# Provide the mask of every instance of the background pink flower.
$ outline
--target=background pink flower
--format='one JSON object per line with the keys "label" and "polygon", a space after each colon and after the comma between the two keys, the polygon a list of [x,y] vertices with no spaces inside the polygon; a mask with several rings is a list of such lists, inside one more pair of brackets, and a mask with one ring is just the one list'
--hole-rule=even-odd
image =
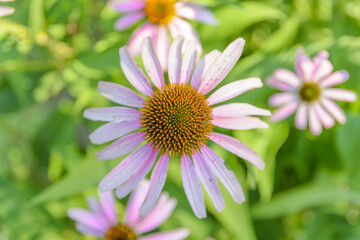
{"label": "background pink flower", "polygon": [[328,59],[329,55],[327,51],[322,51],[311,60],[309,57],[299,53],[296,60],[296,74],[286,69],[277,69],[267,80],[267,84],[275,88],[285,92],[274,94],[269,100],[269,105],[275,107],[279,107],[272,116],[272,121],[279,121],[288,117],[296,111],[295,124],[298,129],[306,129],[308,124],[312,135],[320,135],[323,127],[327,129],[334,126],[335,120],[342,124],[346,123],[346,116],[342,109],[333,100],[340,101],[351,102],[356,101],[357,97],[356,93],[349,90],[331,87],[345,82],[350,77],[345,70],[333,72],[334,67]]}

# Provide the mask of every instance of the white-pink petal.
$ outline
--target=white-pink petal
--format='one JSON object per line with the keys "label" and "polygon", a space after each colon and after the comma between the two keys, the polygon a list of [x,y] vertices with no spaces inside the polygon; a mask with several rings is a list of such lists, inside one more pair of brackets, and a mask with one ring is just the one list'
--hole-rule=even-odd
{"label": "white-pink petal", "polygon": [[298,129],[302,129],[302,130],[306,129],[308,120],[308,108],[307,103],[300,103],[297,110],[295,117],[295,124]]}
{"label": "white-pink petal", "polygon": [[92,228],[99,231],[104,232],[110,227],[110,225],[105,219],[101,218],[100,218],[87,210],[79,208],[71,208],[68,212],[68,216],[75,221]]}
{"label": "white-pink petal", "polygon": [[357,97],[357,94],[354,92],[346,89],[334,88],[330,88],[326,89],[323,89],[322,94],[325,97],[329,98],[333,100],[339,101],[352,102],[356,101]]}
{"label": "white-pink petal", "polygon": [[221,53],[219,50],[214,50],[204,56],[197,65],[192,76],[191,83],[192,86],[197,89],[200,85],[202,81],[202,79],[204,75],[208,70],[209,68],[216,59],[218,57],[222,54]]}
{"label": "white-pink petal", "polygon": [[148,191],[149,187],[149,181],[145,180],[142,180],[137,187],[130,196],[126,206],[126,212],[124,218],[124,222],[130,226],[132,227],[136,226],[136,225],[139,221],[141,219],[139,215],[139,210],[144,201]]}
{"label": "white-pink petal", "polygon": [[325,98],[320,98],[320,102],[321,104],[327,112],[328,112],[341,124],[345,124],[346,122],[346,116],[344,112],[336,103],[329,99]]}
{"label": "white-pink petal", "polygon": [[108,121],[112,122],[131,121],[138,120],[140,117],[141,112],[137,110],[125,107],[107,107],[105,108],[89,108],[84,111],[83,116],[88,119],[90,120],[97,121]]}
{"label": "white-pink petal", "polygon": [[332,73],[330,76],[329,76],[321,80],[319,84],[320,87],[323,88],[331,87],[342,83],[348,80],[349,76],[348,72],[344,70],[343,70]]}
{"label": "white-pink petal", "polygon": [[333,117],[327,112],[325,111],[321,105],[317,102],[316,102],[313,104],[317,115],[321,123],[324,127],[326,129],[328,129],[334,126],[335,125],[335,121]]}
{"label": "white-pink petal", "polygon": [[96,237],[103,238],[105,237],[105,231],[101,231],[88,226],[83,224],[77,223],[76,222],[75,227],[77,230],[79,232],[85,235],[88,235]]}
{"label": "white-pink petal", "polygon": [[269,128],[269,125],[265,122],[256,117],[245,116],[242,116],[238,117],[214,117],[214,118],[212,122],[214,125],[222,128],[238,130],[244,130],[260,128]]}
{"label": "white-pink petal", "polygon": [[15,9],[10,7],[9,7],[4,6],[0,7],[0,17],[1,17],[13,14],[15,11]]}
{"label": "white-pink petal", "polygon": [[283,93],[278,93],[274,94],[269,98],[268,102],[270,106],[274,107],[278,107],[282,105],[289,104],[287,103],[292,102],[296,100],[297,98],[295,94],[290,92],[281,92]]}
{"label": "white-pink petal", "polygon": [[231,104],[226,104],[219,106],[216,107],[212,109],[212,113],[214,117],[221,117],[225,118],[230,117],[239,117],[251,115],[268,116],[272,115],[270,111],[265,109],[259,108],[247,103],[229,103]]}
{"label": "white-pink petal", "polygon": [[288,117],[294,113],[298,106],[298,102],[296,101],[292,101],[294,102],[290,102],[282,107],[281,107],[274,111],[271,117],[271,120],[275,122],[282,120]]}
{"label": "white-pink petal", "polygon": [[278,81],[287,85],[288,85],[293,88],[297,88],[301,85],[301,81],[297,75],[290,71],[286,69],[278,69],[273,73],[272,77]]}
{"label": "white-pink petal", "polygon": [[155,42],[157,33],[157,26],[154,25],[146,22],[146,23],[141,26],[135,30],[131,36],[129,41],[128,44],[128,48],[130,52],[133,56],[137,56],[140,53],[141,49],[142,42],[144,38],[149,37]]}
{"label": "white-pink petal", "polygon": [[174,39],[169,51],[168,66],[168,74],[170,83],[179,83],[180,78],[181,64],[181,56],[184,39],[182,36],[179,36]]}
{"label": "white-pink petal", "polygon": [[309,105],[309,124],[310,132],[314,135],[316,136],[321,134],[322,130],[322,126],[320,120],[318,116],[315,108],[314,105]]}
{"label": "white-pink petal", "polygon": [[165,26],[159,25],[161,26],[158,26],[155,39],[157,40],[154,43],[154,47],[156,51],[158,57],[163,70],[166,71],[167,71],[168,65],[168,59],[170,44],[170,38],[168,30]]}
{"label": "white-pink petal", "polygon": [[293,91],[294,89],[293,87],[289,86],[289,85],[282,82],[280,82],[275,78],[273,76],[269,76],[266,80],[266,84],[276,89],[283,91]]}
{"label": "white-pink petal", "polygon": [[121,12],[127,13],[129,12],[141,10],[145,8],[145,2],[141,0],[126,0],[116,1],[114,0],[109,3],[117,12],[123,13]]}
{"label": "white-pink petal", "polygon": [[180,228],[175,230],[163,232],[153,233],[148,235],[142,236],[139,237],[139,240],[181,240],[185,239],[189,236],[190,232],[189,230],[184,228]]}
{"label": "white-pink petal", "polygon": [[319,81],[324,78],[328,76],[332,73],[334,68],[331,62],[327,59],[322,59],[319,63],[318,68],[317,66],[316,70],[313,75],[312,78],[313,81]]}
{"label": "white-pink petal", "polygon": [[132,26],[138,22],[143,18],[145,17],[145,14],[142,12],[135,12],[133,13],[127,14],[121,17],[115,22],[114,27],[117,31],[121,31],[126,29]]}
{"label": "white-pink petal", "polygon": [[178,2],[175,4],[176,10],[176,15],[190,20],[194,20],[200,22],[212,25],[216,25],[218,22],[211,11],[208,10],[199,4],[192,3],[188,2]]}
{"label": "white-pink petal", "polygon": [[314,71],[314,65],[310,58],[304,57],[305,58],[301,58],[298,63],[299,64],[299,68],[301,72],[301,74],[305,82],[308,82],[312,80],[312,78]]}
{"label": "white-pink petal", "polygon": [[181,66],[180,75],[180,84],[187,84],[193,72],[195,65],[195,64],[197,57],[196,43],[193,41],[187,41],[185,50]]}
{"label": "white-pink petal", "polygon": [[115,199],[112,191],[109,191],[105,192],[101,192],[99,193],[101,205],[103,211],[110,223],[113,225],[117,224],[118,221],[117,218],[116,210],[115,205]]}

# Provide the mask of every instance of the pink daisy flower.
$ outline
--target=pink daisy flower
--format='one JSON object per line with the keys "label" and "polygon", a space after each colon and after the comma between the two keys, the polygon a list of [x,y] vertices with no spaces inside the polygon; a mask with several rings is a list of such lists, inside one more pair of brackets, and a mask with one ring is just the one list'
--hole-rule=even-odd
{"label": "pink daisy flower", "polygon": [[[14,9],[14,8],[4,6],[0,6],[0,17],[9,15],[13,14],[15,10]],[[8,2],[13,1],[15,0],[0,0],[0,2]]]}
{"label": "pink daisy flower", "polygon": [[[90,136],[91,143],[99,144],[118,139],[110,145],[96,154],[99,160],[108,160],[117,158],[129,153],[144,142],[146,143],[129,155],[102,180],[99,187],[102,192],[117,188],[116,193],[119,198],[125,197],[148,173],[155,163],[150,182],[150,189],[140,211],[140,215],[145,216],[154,205],[164,185],[167,173],[169,158],[180,157],[182,178],[185,192],[195,215],[200,218],[207,217],[200,181],[208,193],[218,211],[222,211],[225,204],[217,182],[216,177],[220,180],[236,202],[242,203],[245,198],[241,187],[233,172],[227,169],[223,160],[205,144],[210,140],[253,164],[260,169],[264,169],[264,162],[254,151],[239,141],[229,136],[214,132],[214,126],[229,129],[241,130],[259,128],[268,128],[267,123],[251,115],[269,116],[270,112],[245,103],[232,103],[214,107],[214,105],[230,99],[252,89],[263,87],[259,78],[250,78],[229,83],[207,96],[226,76],[240,58],[245,42],[240,38],[231,43],[223,52],[215,50],[204,56],[196,67],[195,62],[197,55],[195,42],[188,42],[182,57],[183,37],[178,36],[170,47],[168,65],[168,78],[164,75],[150,38],[146,38],[143,42],[141,52],[144,66],[148,76],[140,69],[131,56],[126,46],[120,49],[120,61],[123,72],[129,81],[142,95],[140,95],[125,87],[114,83],[99,82],[98,89],[101,94],[114,102],[127,107],[92,108],[85,110],[84,117],[96,121],[105,121],[109,122],[94,131]],[[158,154],[159,158],[155,165]]]}
{"label": "pink daisy flower", "polygon": [[199,54],[200,56],[202,49],[198,34],[186,20],[193,20],[208,24],[216,24],[217,22],[212,13],[205,9],[203,5],[192,3],[186,1],[166,0],[123,0],[121,1],[112,1],[110,4],[116,11],[125,14],[115,22],[115,26],[116,30],[121,31],[130,27],[141,20],[145,19],[145,21],[132,35],[129,41],[128,46],[130,53],[136,56],[140,53],[141,45],[142,42],[145,37],[149,37],[153,40],[155,49],[158,55],[159,60],[164,69],[166,69],[168,55],[168,51],[170,44],[170,38],[169,33],[174,38],[179,35],[183,35],[186,40],[192,40],[196,41]]}
{"label": "pink daisy flower", "polygon": [[311,60],[308,56],[299,53],[296,62],[296,74],[286,69],[277,69],[267,80],[267,84],[275,88],[285,92],[274,94],[269,100],[269,105],[276,107],[280,107],[272,114],[272,121],[279,121],[291,116],[296,110],[295,124],[298,129],[306,129],[308,124],[312,134],[317,135],[321,134],[323,127],[328,129],[334,126],[335,120],[342,124],[346,123],[346,116],[342,109],[333,100],[340,101],[351,102],[356,101],[357,97],[356,93],[349,90],[331,87],[345,82],[349,77],[348,72],[344,70],[333,72],[334,67],[328,59],[329,55],[327,51],[322,51]]}
{"label": "pink daisy flower", "polygon": [[126,209],[126,213],[123,221],[119,224],[115,206],[115,200],[112,191],[100,193],[100,202],[94,197],[88,197],[88,204],[90,210],[79,208],[73,208],[68,211],[68,216],[76,222],[76,227],[79,232],[84,234],[109,240],[168,240],[180,240],[184,239],[189,235],[189,231],[184,228],[177,229],[172,231],[162,232],[143,235],[145,233],[152,231],[157,228],[170,217],[176,205],[176,199],[170,198],[167,193],[162,193],[158,202],[153,210],[144,218],[139,216],[139,208],[144,200],[149,188],[149,181],[144,181],[139,184],[137,189],[133,192],[129,199]]}

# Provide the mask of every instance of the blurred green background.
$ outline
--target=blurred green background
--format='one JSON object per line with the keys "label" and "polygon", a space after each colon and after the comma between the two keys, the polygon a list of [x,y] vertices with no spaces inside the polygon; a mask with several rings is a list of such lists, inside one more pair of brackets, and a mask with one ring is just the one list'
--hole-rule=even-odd
{"label": "blurred green background", "polygon": [[[87,121],[81,116],[84,108],[109,106],[113,104],[98,93],[96,87],[99,80],[128,84],[119,66],[118,49],[126,43],[135,27],[120,33],[113,31],[113,24],[119,15],[109,8],[106,0],[17,0],[13,3],[1,4],[16,7],[15,15],[0,18],[0,239],[21,240],[94,239],[77,234],[73,223],[66,215],[68,208],[77,206],[86,207],[86,196],[97,194],[97,183],[120,159],[100,163],[93,154],[104,146],[91,145],[87,137],[100,123]],[[165,190],[178,199],[178,206],[173,215],[159,230],[167,230],[182,226],[191,229],[190,239],[198,240],[211,236],[217,239],[256,240],[360,240],[360,146],[360,101],[350,104],[341,104],[348,116],[348,121],[344,126],[338,125],[317,137],[310,136],[309,132],[294,129],[293,118],[276,124],[271,124],[271,129],[244,131],[223,131],[241,140],[256,150],[266,162],[266,169],[262,172],[226,151],[214,146],[240,180],[247,196],[247,202],[238,206],[225,190],[226,208],[221,214],[217,212],[207,198],[208,218],[200,220],[195,217],[185,197],[181,182],[179,161],[171,161]],[[215,48],[222,50],[235,38],[242,37],[247,41],[243,56],[223,83],[247,77],[259,77],[263,80],[277,68],[281,67],[293,70],[294,56],[299,46],[304,46],[307,54],[314,55],[321,49],[327,49],[336,70],[345,69],[350,72],[350,80],[341,86],[359,92],[360,86],[360,0],[279,0],[239,1],[209,0],[207,2],[221,24],[215,27],[192,23],[200,35],[205,53]],[[267,108],[267,98],[275,91],[265,86],[261,89],[249,92],[231,101],[243,101]],[[127,198],[117,202],[119,214],[122,218]]]}

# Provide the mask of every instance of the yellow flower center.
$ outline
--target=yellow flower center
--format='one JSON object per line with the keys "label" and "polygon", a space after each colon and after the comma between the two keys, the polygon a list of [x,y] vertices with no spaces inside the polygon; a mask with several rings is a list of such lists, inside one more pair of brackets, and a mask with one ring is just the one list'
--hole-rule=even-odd
{"label": "yellow flower center", "polygon": [[168,24],[175,15],[175,0],[147,0],[146,2],[145,9],[145,13],[148,20],[149,21],[155,24],[159,25],[163,25]]}
{"label": "yellow flower center", "polygon": [[302,100],[307,102],[311,102],[316,100],[319,98],[321,90],[320,89],[318,85],[314,83],[306,83],[300,88],[299,93],[299,94]]}
{"label": "yellow flower center", "polygon": [[118,224],[118,225],[111,227],[106,234],[105,239],[106,240],[135,240],[137,239],[136,235],[132,229],[126,225]]}
{"label": "yellow flower center", "polygon": [[199,150],[206,143],[213,128],[212,122],[213,118],[212,111],[204,95],[188,84],[172,84],[153,92],[151,96],[146,100],[145,107],[141,108],[142,113],[141,118],[143,130],[147,139],[153,146],[158,148],[162,154],[167,153],[173,156],[177,156],[190,155]]}

